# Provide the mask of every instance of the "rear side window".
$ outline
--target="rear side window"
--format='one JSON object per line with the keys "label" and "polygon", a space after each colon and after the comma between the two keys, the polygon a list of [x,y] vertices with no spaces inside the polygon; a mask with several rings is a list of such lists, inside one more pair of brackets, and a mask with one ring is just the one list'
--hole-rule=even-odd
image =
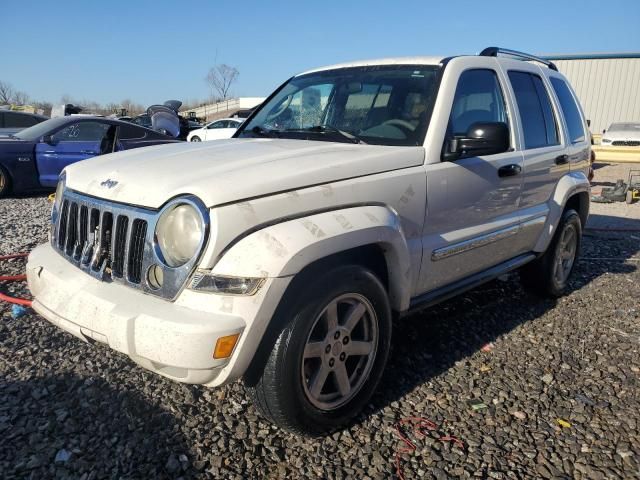
{"label": "rear side window", "polygon": [[524,136],[524,149],[530,149],[559,144],[557,126],[548,94],[540,77],[526,72],[509,71],[508,75],[513,88],[520,115]]}
{"label": "rear side window", "polygon": [[580,142],[585,140],[585,133],[582,119],[574,98],[569,88],[565,82],[558,78],[551,77],[550,80],[553,88],[558,98],[569,132],[570,139],[572,143]]}

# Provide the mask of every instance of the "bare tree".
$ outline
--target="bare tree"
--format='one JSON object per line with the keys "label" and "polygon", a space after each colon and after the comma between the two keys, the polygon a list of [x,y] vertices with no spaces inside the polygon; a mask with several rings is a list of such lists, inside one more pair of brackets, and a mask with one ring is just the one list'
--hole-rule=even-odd
{"label": "bare tree", "polygon": [[211,89],[213,97],[216,93],[219,99],[224,100],[228,98],[230,86],[237,80],[239,72],[236,68],[225,64],[219,64],[211,68],[205,78],[205,80]]}
{"label": "bare tree", "polygon": [[20,91],[15,91],[14,95],[13,96],[14,103],[18,105],[24,105],[29,103],[29,97],[27,93]]}
{"label": "bare tree", "polygon": [[13,102],[14,90],[12,86],[8,83],[0,81],[0,104],[9,104]]}

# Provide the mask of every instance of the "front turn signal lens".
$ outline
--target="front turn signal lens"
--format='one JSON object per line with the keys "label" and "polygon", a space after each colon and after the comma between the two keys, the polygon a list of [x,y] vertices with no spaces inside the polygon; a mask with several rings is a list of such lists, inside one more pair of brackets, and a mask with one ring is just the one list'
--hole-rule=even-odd
{"label": "front turn signal lens", "polygon": [[240,334],[238,333],[232,335],[221,337],[217,340],[214,351],[213,356],[214,359],[222,359],[230,357],[232,353],[239,338]]}

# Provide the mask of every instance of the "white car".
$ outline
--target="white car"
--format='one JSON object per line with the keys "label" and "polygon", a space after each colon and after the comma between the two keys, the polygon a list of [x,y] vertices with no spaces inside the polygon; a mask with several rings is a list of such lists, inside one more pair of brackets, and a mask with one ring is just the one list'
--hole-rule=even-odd
{"label": "white car", "polygon": [[245,119],[231,118],[226,118],[222,119],[216,120],[206,125],[205,127],[191,131],[187,137],[187,141],[197,142],[224,139],[231,138],[237,130],[244,120]]}
{"label": "white car", "polygon": [[385,367],[391,343],[392,319],[431,305],[517,268],[526,287],[551,297],[566,293],[589,209],[590,187],[587,177],[591,147],[585,117],[567,80],[551,62],[526,55],[490,48],[476,56],[396,58],[337,65],[294,76],[257,109],[234,138],[200,145],[184,143],[120,152],[73,164],[61,176],[52,211],[51,240],[31,251],[26,271],[36,312],[86,342],[107,344],[147,369],[177,381],[216,387],[241,378],[264,417],[295,432],[319,434],[347,424],[369,401]]}
{"label": "white car", "polygon": [[619,123],[612,123],[608,129],[603,131],[601,145],[606,146],[640,146],[640,122],[623,122]]}

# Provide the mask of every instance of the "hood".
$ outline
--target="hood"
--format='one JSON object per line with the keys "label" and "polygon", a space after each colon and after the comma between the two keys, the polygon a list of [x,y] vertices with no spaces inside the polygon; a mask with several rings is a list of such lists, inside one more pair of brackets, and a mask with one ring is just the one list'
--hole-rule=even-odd
{"label": "hood", "polygon": [[421,147],[396,147],[299,140],[273,139],[229,139],[209,142],[178,143],[131,150],[97,157],[71,165],[66,170],[68,187],[77,191],[108,200],[159,209],[167,200],[179,195],[192,194],[198,197],[209,207],[217,205],[334,181],[420,165],[424,162],[425,150]]}
{"label": "hood", "polygon": [[636,129],[632,130],[618,130],[608,131],[603,134],[601,138],[613,141],[640,141],[640,129]]}

